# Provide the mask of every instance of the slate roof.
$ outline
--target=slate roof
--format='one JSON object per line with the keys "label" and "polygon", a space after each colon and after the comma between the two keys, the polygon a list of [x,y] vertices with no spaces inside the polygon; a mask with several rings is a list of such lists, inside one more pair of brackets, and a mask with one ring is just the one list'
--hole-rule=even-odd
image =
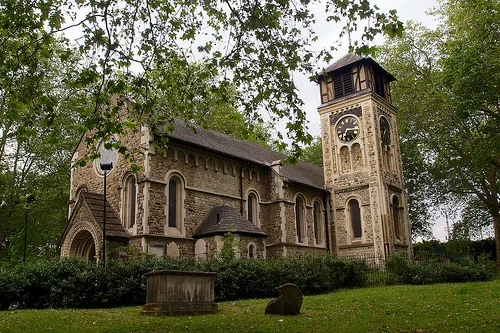
{"label": "slate roof", "polygon": [[[104,196],[100,194],[88,192],[81,192],[80,197],[88,206],[97,223],[102,227],[104,214]],[[127,234],[119,219],[111,206],[107,200],[106,209],[106,237],[119,237],[126,238]]]}
{"label": "slate roof", "polygon": [[337,60],[332,64],[325,69],[326,74],[327,73],[339,69],[356,62],[362,60],[363,58],[353,53],[349,53]]}
{"label": "slate roof", "polygon": [[[247,161],[264,166],[269,166],[274,162],[278,160],[285,160],[286,156],[272,150],[250,142],[238,139],[220,132],[204,129],[198,125],[188,124],[183,121],[175,119],[175,129],[167,135],[170,138],[184,142],[197,147],[217,153]],[[300,161],[294,165],[286,164],[283,165],[283,174],[287,181],[304,185],[323,190],[324,188],[323,168]]]}
{"label": "slate roof", "polygon": [[344,56],[336,61],[325,69],[322,74],[319,74],[318,77],[320,77],[327,73],[329,73],[360,61],[364,61],[369,63],[373,66],[377,68],[387,75],[389,79],[389,82],[397,80],[396,78],[376,62],[372,59],[368,57],[366,58],[361,57],[353,53],[349,53]]}
{"label": "slate roof", "polygon": [[214,207],[194,232],[193,238],[201,238],[216,235],[222,235],[228,232],[236,234],[260,237],[267,237],[267,234],[244,217],[237,211],[227,204],[224,204],[219,206]]}

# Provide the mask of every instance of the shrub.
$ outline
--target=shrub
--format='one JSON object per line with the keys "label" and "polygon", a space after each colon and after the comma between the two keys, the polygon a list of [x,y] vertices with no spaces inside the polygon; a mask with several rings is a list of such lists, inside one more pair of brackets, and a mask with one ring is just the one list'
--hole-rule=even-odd
{"label": "shrub", "polygon": [[217,301],[250,298],[263,298],[276,296],[276,287],[285,283],[295,283],[303,293],[307,295],[327,292],[342,288],[360,287],[364,281],[363,271],[367,268],[364,262],[348,261],[326,256],[311,256],[300,259],[273,259],[264,261],[252,259],[239,260],[235,259],[220,261],[213,261],[207,262],[206,271],[213,271],[217,273],[215,288]]}
{"label": "shrub", "polygon": [[7,269],[3,267],[0,267],[0,310],[7,310],[11,305],[17,302],[20,298],[21,293],[20,289],[20,285],[13,271]]}
{"label": "shrub", "polygon": [[[103,266],[73,258],[38,262],[9,267],[0,267],[0,309],[7,309],[11,307],[28,308],[81,307],[87,308],[100,307],[113,307],[144,304],[145,298],[146,280],[144,275],[148,272],[161,269],[216,272],[215,293],[217,301],[223,301],[250,298],[268,298],[276,296],[276,287],[285,283],[295,283],[305,295],[330,292],[338,289],[359,287],[366,284],[370,271],[364,261],[346,260],[325,255],[323,256],[310,256],[300,259],[276,259],[266,260],[226,258],[221,260],[201,261],[190,259],[173,259],[142,256],[129,260],[110,260],[105,270]],[[403,258],[395,256],[387,260],[386,281],[399,281],[409,284],[425,284],[441,282],[460,282],[492,279],[496,273],[496,265],[484,258],[480,258],[478,264],[471,262],[463,264],[432,262],[410,262]]]}
{"label": "shrub", "polygon": [[428,260],[431,259],[441,259],[446,258],[447,261],[462,263],[466,260],[471,258],[477,262],[478,257],[485,255],[489,260],[496,261],[496,248],[494,238],[489,238],[487,239],[474,241],[466,240],[452,240],[443,243],[437,240],[423,241],[425,242],[413,244],[414,257],[420,259]]}
{"label": "shrub", "polygon": [[411,262],[400,256],[393,256],[387,260],[387,270],[400,278],[403,283],[408,284],[421,284],[444,283],[458,282],[481,281],[489,280],[494,278],[496,274],[496,268],[495,263],[484,258],[477,264],[471,261],[461,261],[460,263],[442,262],[436,260],[424,261],[420,262],[416,261]]}
{"label": "shrub", "polygon": [[360,262],[342,260],[327,256],[308,257],[301,259],[275,259],[266,261],[251,259],[235,259],[227,258],[223,260],[203,261],[188,259],[175,260],[167,258],[160,259],[148,256],[143,256],[127,261],[109,260],[107,268],[75,258],[39,262],[16,266],[9,270],[0,268],[0,308],[6,309],[12,306],[26,308],[83,307],[87,308],[100,307],[111,307],[143,304],[145,299],[146,280],[143,274],[158,269],[208,271],[217,272],[215,287],[216,301],[250,298],[276,297],[275,287],[288,282],[296,283],[305,295],[328,292],[336,289],[362,286],[364,279],[362,275],[367,266]]}

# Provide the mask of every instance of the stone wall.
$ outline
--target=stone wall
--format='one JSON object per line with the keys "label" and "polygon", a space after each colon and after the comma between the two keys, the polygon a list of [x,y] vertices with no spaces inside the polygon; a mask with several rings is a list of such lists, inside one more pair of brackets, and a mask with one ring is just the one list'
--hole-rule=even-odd
{"label": "stone wall", "polygon": [[[295,217],[295,198],[298,193],[304,196],[306,203],[307,244],[314,246],[313,211],[313,200],[319,200],[323,209],[323,219],[326,214],[324,200],[325,192],[294,184],[287,184],[282,191],[283,195],[279,195],[275,178],[268,167],[263,167],[246,163],[223,156],[200,150],[171,141],[166,153],[150,155],[150,201],[149,205],[150,217],[150,223],[149,230],[150,234],[162,234],[162,226],[166,223],[165,208],[166,197],[165,189],[169,175],[173,172],[180,175],[185,181],[185,195],[184,204],[185,214],[184,225],[187,238],[191,238],[198,226],[206,217],[213,207],[226,203],[238,211],[242,211],[242,216],[247,216],[247,198],[249,191],[256,193],[259,199],[259,217],[261,229],[268,234],[265,243],[270,244],[281,242],[284,234],[286,238],[286,243],[296,244]],[[217,251],[214,240],[207,238],[208,256],[214,256]],[[322,231],[324,241],[318,247],[325,251],[327,236],[326,231]],[[256,250],[265,253],[263,245]]]}
{"label": "stone wall", "polygon": [[[260,228],[268,234],[267,238],[248,238],[242,235],[241,239],[245,246],[245,255],[250,242],[256,246],[257,257],[264,258],[269,247],[274,255],[286,255],[288,246],[295,248],[289,252],[298,255],[307,253],[326,252],[331,236],[323,226],[321,231],[323,240],[319,245],[315,242],[313,214],[313,204],[315,199],[321,203],[323,225],[327,214],[324,191],[288,182],[283,177],[280,170],[277,172],[270,167],[254,164],[227,156],[200,149],[172,139],[164,150],[158,151],[150,145],[150,135],[146,128],[137,133],[130,133],[119,138],[123,144],[134,149],[145,148],[145,154],[134,155],[134,162],[145,167],[136,174],[137,188],[136,223],[134,227],[127,230],[130,237],[129,246],[151,254],[190,257],[194,256],[196,241],[192,237],[200,223],[205,219],[213,207],[226,203],[247,217],[247,198],[250,191],[258,197],[258,215]],[[88,192],[103,193],[103,177],[96,169],[94,162],[72,171],[72,184],[70,209],[74,208],[78,190],[84,188]],[[108,173],[107,198],[116,214],[121,218],[122,202],[122,183],[125,176],[130,173],[132,162],[119,156],[113,170]],[[182,228],[175,234],[167,226],[167,188],[169,179],[173,174],[182,179]],[[297,195],[301,195],[305,201],[305,241],[297,247],[295,215],[295,200]],[[213,257],[217,252],[221,242],[215,237],[205,239],[207,246],[207,257]],[[74,160],[83,156],[89,151],[83,139],[75,152]]]}
{"label": "stone wall", "polygon": [[[128,147],[133,152],[130,160],[125,158],[119,154],[113,169],[107,175],[107,199],[117,216],[121,217],[122,187],[124,177],[131,172],[132,164],[144,165],[144,156],[138,151],[146,147],[140,143],[145,133],[141,131],[135,133],[131,133],[118,137],[122,144]],[[78,199],[77,195],[80,190],[84,189],[89,192],[98,193],[103,193],[104,177],[97,169],[98,159],[81,167],[72,169],[71,174],[71,185],[69,207],[70,216]],[[143,233],[143,224],[144,208],[142,205],[144,198],[144,191],[142,185],[139,185],[137,192],[136,224],[135,233]],[[89,148],[85,141],[85,137],[83,137],[75,151],[73,157],[73,161],[83,158],[92,152],[96,148]],[[144,178],[141,172],[135,176],[139,182]]]}
{"label": "stone wall", "polygon": [[[335,219],[330,221],[332,247],[342,255],[382,255],[386,252],[401,251],[411,242],[408,222],[401,163],[394,107],[377,95],[368,91],[364,94],[331,103],[320,109],[325,177],[325,182],[332,195],[332,203]],[[336,131],[336,122],[347,114],[355,116],[359,122],[359,138],[350,142],[342,142],[338,139]],[[353,239],[351,226],[349,222],[347,204],[350,198],[355,198],[360,202],[362,226],[362,239]],[[396,240],[390,205],[392,196],[399,191],[398,198],[404,212],[402,216],[402,245]],[[391,143],[390,147],[383,146],[380,137],[379,119],[382,115],[390,121]]]}

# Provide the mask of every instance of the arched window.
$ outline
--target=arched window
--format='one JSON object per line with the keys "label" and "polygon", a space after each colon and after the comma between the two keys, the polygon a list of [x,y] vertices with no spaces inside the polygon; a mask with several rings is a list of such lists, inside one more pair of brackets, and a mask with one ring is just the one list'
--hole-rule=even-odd
{"label": "arched window", "polygon": [[136,221],[136,212],[137,188],[136,179],[134,175],[130,175],[125,178],[123,190],[122,205],[122,213],[123,223],[126,228],[131,228],[135,225]]}
{"label": "arched window", "polygon": [[255,258],[256,258],[256,246],[252,243],[251,242],[248,246],[248,258],[252,259]]}
{"label": "arched window", "polygon": [[247,219],[254,224],[254,225],[259,226],[259,213],[258,209],[259,201],[257,195],[253,192],[249,192],[247,199]]}
{"label": "arched window", "polygon": [[78,201],[82,192],[88,192],[88,189],[86,185],[82,185],[78,187],[75,194],[74,199],[75,202]]}
{"label": "arched window", "polygon": [[184,183],[181,177],[177,174],[173,174],[168,178],[168,182],[166,188],[167,203],[166,208],[166,215],[167,219],[166,228],[166,234],[174,236],[184,236],[183,219],[183,200]]}
{"label": "arched window", "polygon": [[168,185],[168,191],[169,195],[168,204],[168,226],[170,227],[177,228],[177,212],[179,204],[179,198],[177,194],[179,185],[177,179],[173,178],[171,178]]}
{"label": "arched window", "polygon": [[351,199],[348,204],[349,210],[349,214],[351,225],[352,231],[352,235],[353,239],[361,238],[362,236],[361,214],[360,208],[358,200],[354,199]]}
{"label": "arched window", "polygon": [[168,184],[168,227],[174,228],[178,228],[179,225],[178,220],[178,213],[180,205],[180,196],[179,194],[180,190],[180,186],[179,181],[176,177],[172,177]]}
{"label": "arched window", "polygon": [[305,233],[305,204],[304,200],[301,196],[297,196],[295,204],[295,210],[296,230],[297,242],[300,243],[305,243],[306,236]]}
{"label": "arched window", "polygon": [[392,211],[394,226],[395,237],[397,240],[401,240],[401,227],[399,209],[399,202],[398,198],[394,195],[392,202]]}
{"label": "arched window", "polygon": [[314,201],[313,210],[313,218],[314,232],[316,244],[323,244],[324,240],[323,235],[323,226],[322,211],[320,202],[317,200]]}

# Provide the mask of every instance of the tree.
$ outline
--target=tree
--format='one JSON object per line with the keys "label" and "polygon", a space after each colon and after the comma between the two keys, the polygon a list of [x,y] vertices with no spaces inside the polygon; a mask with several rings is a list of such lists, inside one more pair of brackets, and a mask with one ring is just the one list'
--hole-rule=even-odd
{"label": "tree", "polygon": [[500,62],[498,57],[500,34],[499,20],[500,14],[500,3],[495,0],[485,0],[461,1],[441,1],[441,8],[436,13],[442,17],[444,24],[433,32],[418,25],[410,25],[403,37],[390,42],[384,49],[384,64],[399,80],[393,87],[394,103],[399,106],[399,117],[403,142],[410,139],[413,147],[418,147],[421,158],[416,159],[430,175],[417,185],[433,195],[437,202],[446,198],[450,201],[470,202],[471,197],[475,197],[492,217],[497,247],[497,258],[500,258],[500,155],[500,94],[498,88],[500,84]]}
{"label": "tree", "polygon": [[[24,229],[24,214],[19,213],[27,195],[43,190],[40,186],[43,182],[52,186],[59,182],[46,182],[49,178],[58,173],[59,180],[67,185],[70,156],[75,144],[78,113],[73,110],[81,104],[77,101],[77,92],[69,93],[65,87],[66,70],[72,67],[71,63],[78,60],[73,53],[64,46],[63,41],[40,31],[44,21],[48,27],[53,26],[44,17],[50,13],[42,8],[31,8],[27,2],[7,1],[0,4],[0,164],[0,255],[4,254],[5,248],[19,238]],[[62,201],[58,202],[44,207],[58,207]],[[40,195],[39,199],[42,203],[46,196]],[[42,209],[41,212],[51,213]],[[48,233],[37,233],[43,235]]]}
{"label": "tree", "polygon": [[[266,110],[272,120],[286,119],[289,138],[293,141],[291,152],[296,153],[300,144],[310,142],[300,99],[293,83],[293,72],[314,73],[316,60],[330,59],[327,51],[313,52],[311,46],[315,38],[312,26],[314,19],[309,6],[320,1],[305,1],[223,0],[219,1],[179,0],[162,1],[100,0],[5,0],[0,3],[0,186],[0,246],[4,247],[8,239],[12,240],[12,217],[24,197],[35,189],[28,181],[39,182],[39,178],[52,175],[45,167],[55,161],[64,160],[71,151],[55,149],[77,138],[75,131],[91,133],[86,139],[89,145],[145,124],[150,126],[167,125],[176,113],[190,114],[193,104],[201,105],[206,97],[224,101],[236,96],[236,106],[251,127],[260,118],[259,111]],[[371,24],[364,29],[365,42],[382,32],[392,33],[402,28],[394,13],[382,14],[366,0],[334,2],[326,7],[331,21],[344,21],[344,32],[358,27],[356,23],[370,20]],[[126,96],[132,114],[124,121],[120,116],[120,103],[113,104],[116,95]],[[162,100],[154,91],[160,88],[169,90],[175,109],[162,109]],[[151,75],[156,71],[173,74],[157,88]],[[206,90],[205,84],[198,84],[197,80],[213,83],[214,89]],[[127,149],[118,142],[118,150],[127,155]],[[199,64],[200,70],[191,73],[194,64]]]}
{"label": "tree", "polygon": [[[292,72],[299,72],[311,75],[316,73],[315,61],[332,59],[327,51],[313,52],[311,46],[316,38],[311,25],[315,22],[309,6],[320,4],[319,0],[305,1],[267,1],[255,0],[187,1],[183,0],[159,1],[59,1],[48,2],[54,6],[52,12],[63,21],[65,11],[72,20],[66,27],[63,22],[53,31],[67,31],[71,25],[81,27],[82,41],[80,48],[85,60],[74,74],[76,85],[87,87],[94,98],[94,112],[86,115],[85,125],[96,137],[87,139],[96,141],[107,135],[125,131],[117,113],[111,106],[106,112],[110,94],[127,94],[132,102],[135,117],[132,121],[150,125],[167,124],[171,117],[168,111],[164,114],[156,110],[162,107],[150,92],[156,88],[149,79],[149,72],[173,68],[188,72],[191,63],[195,62],[203,65],[204,71],[216,80],[218,87],[232,86],[238,89],[238,106],[250,120],[260,118],[260,112],[264,110],[268,112],[272,121],[286,119],[288,135],[292,142],[291,152],[296,153],[301,143],[308,143],[311,139],[305,125],[305,113],[293,81]],[[394,33],[400,31],[401,25],[394,13],[382,14],[366,0],[333,2],[326,5],[330,22],[344,21],[344,32],[361,27],[358,23],[370,20],[370,25],[364,28],[363,35],[365,43],[381,32]],[[185,95],[186,88],[175,83],[174,88],[179,89],[177,96],[191,96],[203,99],[196,89]],[[189,112],[188,103],[180,103],[179,107]],[[224,99],[224,90],[219,90],[219,98]],[[369,49],[364,45],[358,45],[362,49]]]}
{"label": "tree", "polygon": [[[439,34],[409,21],[401,38],[390,40],[382,47],[379,53],[380,59],[384,65],[398,80],[392,84],[392,93],[393,103],[400,108],[397,114],[398,130],[400,138],[400,144],[409,211],[409,216],[413,238],[421,237],[429,239],[432,235],[433,217],[436,215],[432,209],[437,205],[435,201],[442,201],[443,196],[438,195],[434,190],[434,180],[430,171],[429,160],[431,153],[423,140],[428,134],[422,132],[420,119],[434,108],[431,93],[434,89],[431,83],[436,81],[434,69],[438,59],[436,47],[439,41]],[[423,98],[425,95],[428,99]]]}
{"label": "tree", "polygon": [[202,64],[191,63],[178,68],[173,64],[166,68],[155,70],[149,73],[150,89],[148,94],[150,99],[158,100],[158,112],[169,116],[172,124],[174,118],[182,119],[190,123],[196,124],[205,128],[225,133],[243,140],[247,140],[270,147],[271,135],[268,125],[258,118],[252,119],[238,110],[237,105],[240,98],[236,89],[233,85],[220,84],[210,69]]}
{"label": "tree", "polygon": [[452,235],[452,240],[476,240],[483,239],[486,237],[490,237],[493,233],[493,222],[492,217],[484,207],[482,203],[475,198],[473,198],[468,202],[466,207],[461,211],[461,219],[457,222],[453,224]]}
{"label": "tree", "polygon": [[[31,204],[29,244],[33,246],[39,243],[38,249],[28,252],[37,255],[46,250],[40,245],[45,245],[50,240],[53,252],[67,217],[66,209],[69,189],[69,175],[71,156],[79,137],[77,114],[71,111],[74,106],[79,104],[75,99],[61,92],[55,83],[62,79],[57,73],[57,69],[54,65],[43,74],[44,78],[37,83],[44,88],[44,98],[49,96],[55,100],[50,118],[46,119],[43,111],[38,111],[36,102],[25,105],[25,110],[15,123],[15,118],[7,118],[2,133],[5,144],[2,150],[0,181],[0,257],[9,257],[22,256],[21,246],[24,229],[24,210],[26,197],[33,194],[38,201]],[[4,95],[4,101],[13,96]],[[8,247],[12,248],[7,252],[3,251]],[[9,111],[16,112],[6,107]]]}
{"label": "tree", "polygon": [[305,146],[302,150],[300,159],[306,162],[319,166],[323,167],[323,159],[322,146],[321,137],[317,136],[319,137],[314,138],[310,145]]}

